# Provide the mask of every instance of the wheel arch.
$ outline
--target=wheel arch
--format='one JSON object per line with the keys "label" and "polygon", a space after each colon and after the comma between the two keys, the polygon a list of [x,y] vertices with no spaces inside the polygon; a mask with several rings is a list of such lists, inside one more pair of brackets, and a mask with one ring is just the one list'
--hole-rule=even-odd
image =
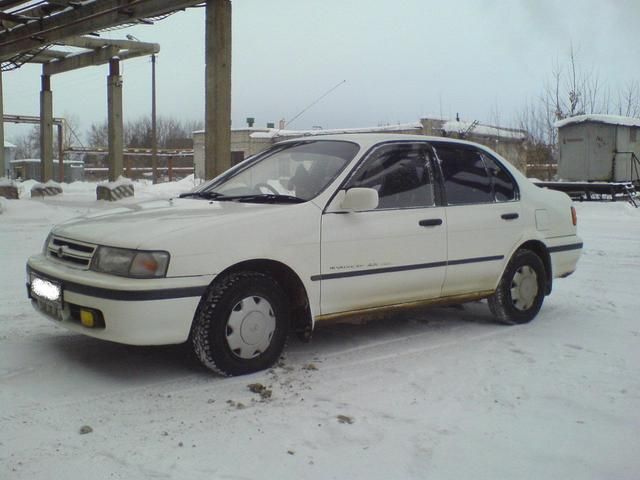
{"label": "wheel arch", "polygon": [[306,289],[300,277],[295,271],[285,264],[278,261],[267,259],[253,259],[240,262],[228,267],[217,275],[211,283],[215,283],[218,279],[226,277],[230,274],[245,271],[253,271],[265,274],[271,277],[280,285],[287,295],[290,300],[290,313],[291,323],[290,328],[292,328],[301,340],[308,341],[310,338],[313,326],[308,294]]}
{"label": "wheel arch", "polygon": [[527,249],[535,253],[542,261],[545,269],[546,279],[546,290],[545,295],[549,295],[552,290],[553,276],[551,258],[550,254],[545,244],[539,240],[530,240],[520,244],[515,251]]}

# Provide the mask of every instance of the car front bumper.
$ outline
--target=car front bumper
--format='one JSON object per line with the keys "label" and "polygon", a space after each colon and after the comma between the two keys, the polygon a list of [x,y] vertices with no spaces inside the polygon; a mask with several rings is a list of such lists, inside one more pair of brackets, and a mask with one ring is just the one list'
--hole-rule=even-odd
{"label": "car front bumper", "polygon": [[[195,312],[202,295],[213,279],[214,275],[155,279],[133,279],[73,268],[37,254],[29,259],[27,265],[27,292],[35,309],[53,321],[70,330],[97,338],[132,345],[156,345],[181,343],[187,340]],[[39,278],[61,288],[61,299],[52,303],[32,293],[31,284],[34,278]],[[100,320],[91,327],[81,320],[80,311],[93,312]]]}

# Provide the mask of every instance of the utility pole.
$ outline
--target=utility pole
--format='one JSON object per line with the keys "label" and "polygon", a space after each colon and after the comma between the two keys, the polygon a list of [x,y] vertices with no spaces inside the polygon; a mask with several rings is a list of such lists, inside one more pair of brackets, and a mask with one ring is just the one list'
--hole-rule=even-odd
{"label": "utility pole", "polygon": [[156,106],[156,54],[151,54],[152,70],[152,119],[151,117],[152,125],[152,172],[153,184],[156,184],[158,180],[157,175],[158,159],[157,148],[158,148],[157,139]]}

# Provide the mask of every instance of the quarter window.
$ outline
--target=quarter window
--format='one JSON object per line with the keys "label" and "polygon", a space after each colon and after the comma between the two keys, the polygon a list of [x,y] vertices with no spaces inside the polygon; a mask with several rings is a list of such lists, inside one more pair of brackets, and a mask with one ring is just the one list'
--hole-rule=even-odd
{"label": "quarter window", "polygon": [[430,158],[426,144],[393,144],[383,146],[374,151],[358,169],[347,185],[347,188],[359,187],[372,188],[378,190],[379,200],[378,209],[425,207],[434,205],[434,194]]}
{"label": "quarter window", "polygon": [[485,154],[483,154],[486,167],[492,179],[495,202],[511,201],[517,199],[517,188],[510,174],[493,158]]}

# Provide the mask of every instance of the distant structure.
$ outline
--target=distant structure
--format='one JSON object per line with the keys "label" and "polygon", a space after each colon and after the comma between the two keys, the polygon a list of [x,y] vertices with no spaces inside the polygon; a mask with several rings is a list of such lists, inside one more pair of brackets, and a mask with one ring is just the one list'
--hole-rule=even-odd
{"label": "distant structure", "polygon": [[[275,143],[286,139],[334,134],[380,133],[410,134],[443,137],[461,138],[488,146],[504,157],[522,171],[526,172],[526,131],[481,124],[477,122],[450,121],[444,119],[424,118],[416,122],[412,123],[359,128],[333,129],[290,130],[249,126],[231,130],[231,162],[233,166],[248,157],[259,153]],[[204,131],[196,131],[193,136],[194,152],[195,178],[204,179]]]}
{"label": "distant structure", "polygon": [[640,118],[625,117],[610,115],[579,115],[559,121],[555,124],[559,131],[558,139],[559,147],[558,178],[562,180],[573,181],[597,181],[614,182],[639,181],[640,167]]}
{"label": "distant structure", "polygon": [[527,159],[527,134],[526,130],[515,129],[479,123],[478,121],[469,122],[459,120],[459,115],[455,121],[433,118],[424,118],[420,120],[422,127],[422,134],[432,136],[442,136],[463,139],[487,146],[502,156],[522,172],[526,173]]}
{"label": "distant structure", "polygon": [[[41,159],[13,159],[9,162],[10,168],[9,178],[24,180],[41,178]],[[64,165],[63,179],[65,183],[70,183],[84,180],[84,161],[80,160],[73,160],[65,159],[63,163]],[[53,178],[59,181],[59,161],[53,164]]]}
{"label": "distant structure", "polygon": [[9,167],[10,161],[15,158],[16,146],[10,143],[5,140],[4,143],[4,154],[6,169],[6,171],[0,171],[0,178],[9,176]]}

